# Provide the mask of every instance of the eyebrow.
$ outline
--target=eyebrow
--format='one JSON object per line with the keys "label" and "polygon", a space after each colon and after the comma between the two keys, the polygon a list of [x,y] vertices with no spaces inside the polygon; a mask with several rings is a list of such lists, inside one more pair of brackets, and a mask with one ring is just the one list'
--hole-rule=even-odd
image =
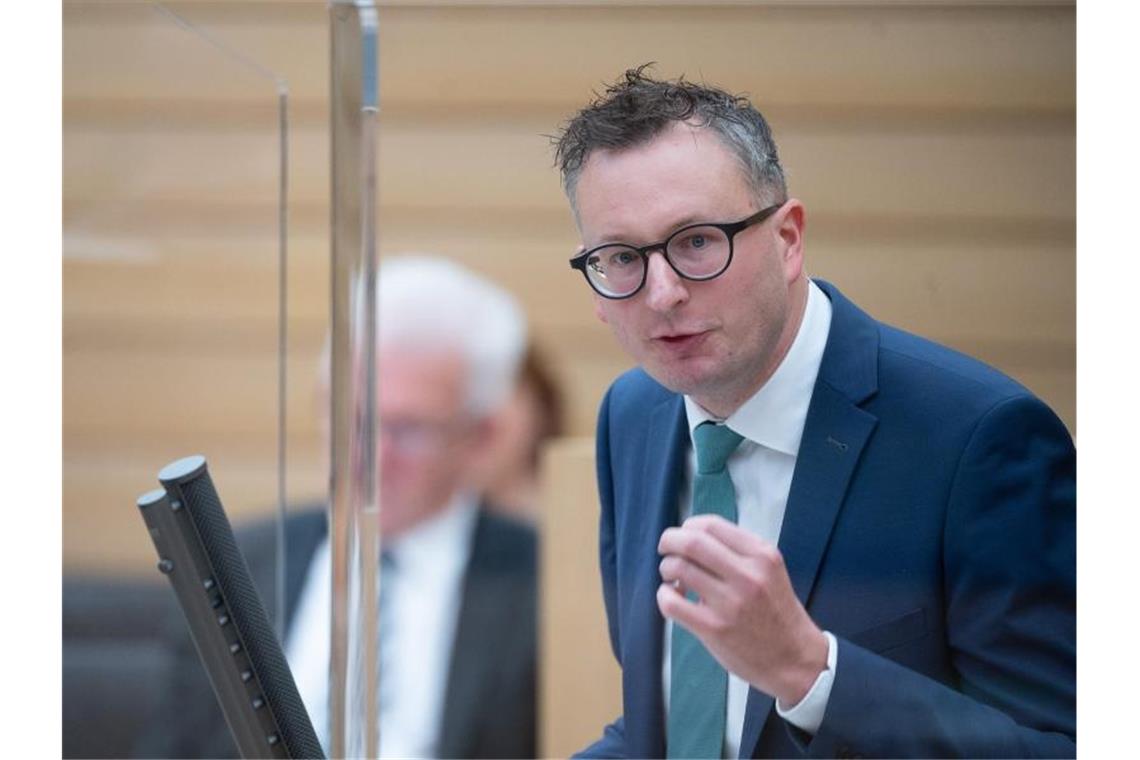
{"label": "eyebrow", "polygon": [[[669,227],[669,231],[652,242],[659,242],[663,241],[679,230],[687,226],[700,223],[719,223],[717,222],[712,222],[707,218],[694,214],[688,214],[676,221]],[[600,242],[586,248],[588,250],[602,246],[616,244],[627,245],[639,247],[619,236],[604,236]],[[644,243],[648,245],[652,243]]]}

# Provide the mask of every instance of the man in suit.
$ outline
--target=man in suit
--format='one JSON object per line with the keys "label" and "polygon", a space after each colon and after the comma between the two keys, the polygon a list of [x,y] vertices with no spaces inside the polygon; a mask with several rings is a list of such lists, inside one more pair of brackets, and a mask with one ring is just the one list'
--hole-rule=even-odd
{"label": "man in suit", "polygon": [[601,572],[612,647],[622,668],[623,713],[584,754],[609,757],[1014,756],[1075,754],[1075,455],[1070,436],[1056,416],[1024,387],[975,360],[873,320],[830,284],[807,277],[804,261],[804,205],[789,196],[769,126],[750,102],[711,87],[654,80],[638,68],[573,117],[557,140],[557,159],[583,244],[571,262],[595,292],[595,312],[640,365],[614,382],[601,405],[597,434]]}
{"label": "man in suit", "polygon": [[[386,260],[379,274],[379,462],[381,495],[380,530],[385,567],[381,585],[380,722],[382,757],[528,758],[536,755],[536,538],[532,528],[494,513],[472,488],[481,455],[493,433],[493,414],[512,391],[525,347],[525,323],[520,307],[506,292],[453,263],[423,256]],[[285,651],[303,700],[327,752],[330,583],[329,545],[324,510],[304,510],[287,519]],[[142,755],[232,757],[236,750],[188,640],[165,719],[140,745]],[[272,525],[266,523],[242,534],[244,551],[264,598],[270,601],[275,557]]]}

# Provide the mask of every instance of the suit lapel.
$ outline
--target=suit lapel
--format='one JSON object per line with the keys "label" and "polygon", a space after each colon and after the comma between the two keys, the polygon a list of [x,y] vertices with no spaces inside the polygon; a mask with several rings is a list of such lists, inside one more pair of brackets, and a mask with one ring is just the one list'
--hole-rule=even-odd
{"label": "suit lapel", "polygon": [[[877,390],[877,325],[829,285],[816,281],[832,301],[833,314],[830,333],[806,419],[778,544],[796,595],[806,608],[836,520],[861,454],[877,423],[877,418],[857,406]],[[750,688],[740,749],[740,757],[753,757],[762,730],[773,706],[773,697]]]}
{"label": "suit lapel", "polygon": [[313,555],[327,534],[326,510],[322,508],[302,511],[286,519],[286,560],[285,583],[287,627],[292,622],[304,583],[307,578]]}
{"label": "suit lapel", "polygon": [[[826,385],[815,387],[791,486],[779,544],[794,589],[799,600],[806,606],[823,556],[850,480],[861,452],[876,424],[875,417],[859,409]],[[773,697],[750,688],[741,745],[741,757],[751,757],[763,726],[773,706]]]}
{"label": "suit lapel", "polygon": [[[502,619],[510,619],[511,610],[502,608],[504,599],[509,600],[511,596],[496,592],[494,577],[490,574],[485,553],[486,520],[481,511],[476,519],[470,556],[463,580],[459,612],[449,660],[438,746],[439,757],[460,757],[471,754],[472,748],[464,742],[477,734],[470,728],[485,705],[485,685],[490,683],[497,649],[486,645],[495,639],[496,626]],[[506,647],[511,642],[498,642]]]}
{"label": "suit lapel", "polygon": [[800,448],[779,543],[793,587],[801,603],[807,605],[820,563],[850,480],[861,453],[877,422],[877,418],[853,405],[827,385],[820,385],[815,389]]}
{"label": "suit lapel", "polygon": [[627,706],[626,716],[643,715],[647,721],[640,728],[627,725],[627,730],[632,729],[631,757],[665,757],[664,705],[661,676],[662,672],[664,619],[657,606],[656,593],[660,583],[658,541],[662,532],[677,523],[677,508],[689,439],[682,397],[673,396],[650,411],[645,446],[644,479],[648,501],[645,505],[631,505],[637,513],[628,515],[638,528],[632,532],[638,554],[638,581],[625,623],[633,632],[627,640],[645,644],[625,652],[626,662],[622,672],[625,678],[624,693],[639,698],[642,694],[648,703]]}
{"label": "suit lapel", "polygon": [[658,561],[657,542],[662,531],[677,524],[678,514],[678,501],[686,466],[685,458],[689,448],[689,436],[682,396],[675,396],[654,408],[650,415],[648,433],[646,442],[645,483],[651,484],[648,490],[650,501],[648,506],[652,512],[649,519],[638,520],[644,532],[639,538],[642,547],[648,545],[652,550],[655,583],[654,591],[660,579],[656,569]]}
{"label": "suit lapel", "polygon": [[535,751],[535,721],[533,680],[529,697],[519,690],[527,678],[533,679],[536,662],[537,594],[535,572],[535,539],[524,529],[491,514],[481,505],[477,514],[451,649],[436,753],[438,757],[527,756]]}
{"label": "suit lapel", "polygon": [[463,739],[471,735],[470,727],[476,716],[475,712],[480,702],[477,687],[487,676],[482,672],[485,661],[483,657],[491,657],[492,653],[484,649],[484,656],[471,656],[473,643],[482,638],[478,629],[484,628],[486,621],[483,615],[489,602],[494,609],[494,598],[481,598],[480,586],[466,581],[460,618],[457,622],[456,637],[450,652],[447,680],[444,695],[444,705],[439,729],[438,750],[440,757],[461,757],[471,751],[463,746]]}
{"label": "suit lapel", "polygon": [[[289,512],[284,523],[286,548],[284,555],[285,592],[284,603],[286,625],[283,640],[290,635],[301,592],[307,579],[313,555],[326,534],[326,517],[324,508],[307,506]],[[277,592],[276,577],[278,563],[281,559],[277,549],[277,517],[259,524],[247,538],[245,532],[241,534],[240,547],[247,560],[250,571],[270,620],[274,620],[280,603]]]}

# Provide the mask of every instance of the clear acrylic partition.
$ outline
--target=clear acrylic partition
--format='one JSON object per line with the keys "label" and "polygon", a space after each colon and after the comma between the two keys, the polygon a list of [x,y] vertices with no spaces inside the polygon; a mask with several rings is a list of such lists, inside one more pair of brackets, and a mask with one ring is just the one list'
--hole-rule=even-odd
{"label": "clear acrylic partition", "polygon": [[136,495],[156,486],[155,474],[166,462],[190,454],[204,454],[226,509],[234,526],[274,515],[282,498],[280,435],[281,259],[285,244],[280,204],[282,183],[281,112],[286,85],[234,43],[210,32],[209,25],[150,2],[76,2],[64,4],[64,109],[63,142],[65,445],[64,558],[67,569],[136,574],[153,572],[153,549],[132,507]]}
{"label": "clear acrylic partition", "polygon": [[[328,364],[319,361],[328,319],[327,207],[308,198],[305,262],[288,262],[289,94],[282,61],[263,60],[258,29],[222,4],[77,1],[63,5],[64,433],[64,568],[66,575],[159,580],[153,548],[134,505],[138,495],[157,486],[156,472],[169,461],[191,454],[205,454],[220,496],[238,536],[255,536],[258,561],[250,563],[280,637],[283,631],[285,517],[304,510],[326,511],[329,480]],[[318,98],[309,97],[307,150],[316,147],[322,166],[327,160],[326,115]],[[306,279],[298,313],[287,273],[291,271]],[[366,596],[353,624],[376,629]],[[358,423],[370,438],[372,422]]]}

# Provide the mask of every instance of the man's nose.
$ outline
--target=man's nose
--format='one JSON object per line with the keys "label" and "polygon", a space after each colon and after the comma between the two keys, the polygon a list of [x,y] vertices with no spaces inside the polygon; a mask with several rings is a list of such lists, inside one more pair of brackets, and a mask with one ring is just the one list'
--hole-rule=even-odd
{"label": "man's nose", "polygon": [[659,312],[666,312],[687,301],[689,294],[684,281],[673,269],[659,250],[649,254],[647,259],[646,288],[646,303],[652,309]]}

